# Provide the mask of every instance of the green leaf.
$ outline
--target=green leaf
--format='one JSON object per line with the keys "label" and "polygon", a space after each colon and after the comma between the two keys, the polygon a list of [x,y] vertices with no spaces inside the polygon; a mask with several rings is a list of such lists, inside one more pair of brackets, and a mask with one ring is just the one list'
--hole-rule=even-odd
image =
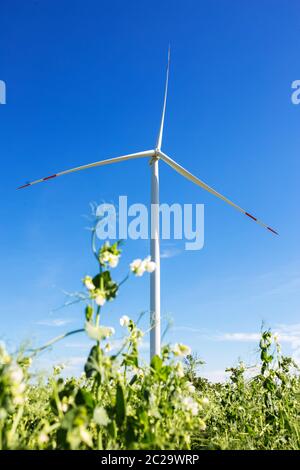
{"label": "green leaf", "polygon": [[93,309],[91,305],[87,305],[85,309],[85,316],[87,321],[91,321],[90,320],[92,317],[93,313]]}
{"label": "green leaf", "polygon": [[104,326],[97,326],[93,324],[90,322],[86,322],[85,326],[85,330],[89,337],[94,340],[100,341],[103,339],[107,338],[113,334],[114,332],[113,328]]}
{"label": "green leaf", "polygon": [[116,425],[115,421],[111,420],[108,425],[107,428],[110,435],[113,440],[116,439],[117,433]]}
{"label": "green leaf", "polygon": [[98,274],[94,277],[92,281],[96,288],[100,289],[105,291],[107,301],[115,298],[117,294],[118,288],[118,284],[114,282],[111,278],[111,275],[109,271],[103,271],[102,273]]}
{"label": "green leaf", "polygon": [[155,370],[157,372],[159,372],[163,364],[163,362],[161,358],[157,355],[156,355],[152,357],[151,364],[150,363],[151,368]]}
{"label": "green leaf", "polygon": [[159,376],[162,381],[166,382],[171,372],[171,368],[168,366],[163,366],[160,371],[160,372]]}
{"label": "green leaf", "polygon": [[129,385],[132,385],[137,381],[138,377],[136,373],[135,376],[134,374],[131,380],[130,379]]}
{"label": "green leaf", "polygon": [[125,437],[126,445],[127,448],[131,448],[132,442],[133,444],[136,440],[135,430],[136,428],[136,423],[133,417],[129,417],[127,421],[125,433]]}
{"label": "green leaf", "polygon": [[122,354],[123,358],[122,365],[126,365],[128,367],[138,367],[138,359],[137,354]]}
{"label": "green leaf", "polygon": [[123,424],[126,417],[126,404],[124,387],[119,383],[117,386],[116,397],[116,420],[117,424],[119,427]]}
{"label": "green leaf", "polygon": [[79,389],[76,395],[75,400],[76,405],[85,405],[89,410],[93,410],[95,406],[95,401],[93,396],[92,393],[84,389]]}
{"label": "green leaf", "polygon": [[69,444],[67,441],[67,430],[62,428],[59,428],[56,433],[57,448],[60,449],[70,449]]}
{"label": "green leaf", "polygon": [[86,363],[84,367],[84,369],[85,373],[88,378],[93,376],[94,375],[98,372],[99,354],[99,349],[97,346],[93,346],[93,347],[90,352]]}

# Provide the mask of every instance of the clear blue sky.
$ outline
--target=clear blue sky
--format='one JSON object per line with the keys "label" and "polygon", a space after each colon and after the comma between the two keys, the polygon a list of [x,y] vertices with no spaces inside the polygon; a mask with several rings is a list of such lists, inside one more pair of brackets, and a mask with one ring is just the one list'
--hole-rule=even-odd
{"label": "clear blue sky", "polygon": [[[231,0],[181,1],[28,1],[4,0],[1,4],[0,27],[0,78],[7,84],[7,105],[0,105],[1,206],[1,313],[0,336],[12,346],[31,337],[37,345],[65,330],[82,325],[83,313],[81,307],[52,311],[65,302],[62,290],[73,291],[81,288],[81,278],[96,267],[89,251],[89,235],[83,215],[88,214],[90,201],[118,202],[118,195],[128,195],[129,202],[149,202],[149,167],[144,160],[74,174],[22,191],[14,190],[23,182],[96,160],[154,147],[161,111],[167,47],[171,42],[172,52],[169,96],[163,147],[167,153],[209,184],[278,229],[281,237],[276,237],[161,164],[161,202],[205,203],[205,247],[199,252],[184,252],[175,240],[172,245],[163,244],[162,275],[162,309],[164,315],[173,318],[174,326],[168,340],[186,342],[207,361],[205,372],[211,377],[220,377],[220,371],[242,357],[249,363],[255,361],[255,344],[250,335],[259,331],[262,321],[285,334],[284,350],[296,353],[299,345],[299,289],[300,285],[299,252],[299,189],[300,107],[291,103],[291,82],[300,78],[299,47],[299,1],[293,0],[235,1]],[[107,306],[104,323],[115,326],[123,313],[134,316],[148,307],[148,278],[130,280],[114,304]],[[71,366],[78,368],[89,344],[82,335],[43,356],[44,365],[55,359],[69,358]],[[145,240],[126,244],[124,259],[116,275],[120,279],[132,257],[148,255],[149,249]]]}

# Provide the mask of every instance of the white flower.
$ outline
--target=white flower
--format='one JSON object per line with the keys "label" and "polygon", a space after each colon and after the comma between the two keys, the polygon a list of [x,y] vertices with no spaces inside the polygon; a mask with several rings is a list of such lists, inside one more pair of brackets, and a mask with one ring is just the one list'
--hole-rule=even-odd
{"label": "white flower", "polygon": [[8,371],[11,382],[12,382],[15,384],[19,384],[22,382],[23,378],[23,372],[21,368],[16,364],[10,366],[9,367]]}
{"label": "white flower", "polygon": [[112,253],[108,250],[110,247],[110,246],[108,243],[106,246],[107,249],[101,253],[100,252],[99,260],[102,265],[103,265],[106,263],[108,263],[111,268],[115,268],[118,264],[119,262],[120,254],[116,254]]}
{"label": "white flower", "polygon": [[57,365],[53,367],[53,371],[54,375],[59,375],[63,369],[65,367],[62,365]]}
{"label": "white flower", "polygon": [[43,432],[41,432],[38,437],[38,442],[41,444],[47,443],[49,441],[49,437],[48,437],[47,433]]}
{"label": "white flower", "polygon": [[145,269],[145,270],[150,273],[152,273],[156,268],[156,263],[152,261],[151,260],[150,256],[149,256],[143,261]]}
{"label": "white flower", "polygon": [[187,346],[182,344],[176,343],[173,348],[173,354],[176,356],[186,356],[191,354],[191,348]]}
{"label": "white flower", "polygon": [[99,293],[98,291],[95,297],[95,301],[98,306],[103,306],[105,304],[106,300],[105,294],[103,292],[99,291]]}
{"label": "white flower", "polygon": [[145,266],[142,260],[140,259],[136,259],[130,264],[130,268],[133,273],[137,276],[139,277],[143,275],[145,271]]}
{"label": "white flower", "polygon": [[107,426],[107,425],[110,421],[110,420],[105,409],[102,407],[96,407],[94,411],[93,418],[96,423],[97,424],[103,426]]}
{"label": "white flower", "polygon": [[192,383],[188,381],[186,384],[187,388],[187,389],[190,393],[194,393],[195,391],[195,387]]}
{"label": "white flower", "polygon": [[99,334],[99,327],[96,326],[89,322],[86,322],[85,326],[85,330],[90,338],[93,339],[100,339],[98,338]]}
{"label": "white flower", "polygon": [[201,404],[204,406],[207,406],[209,403],[209,399],[207,397],[203,397],[201,400]]}
{"label": "white flower", "polygon": [[100,254],[100,258],[99,259],[101,264],[103,264],[107,262],[108,262],[109,258],[109,254],[111,254],[107,251],[105,251]]}
{"label": "white flower", "polygon": [[181,362],[178,362],[176,365],[175,369],[178,377],[180,378],[184,377],[184,370],[183,366]]}
{"label": "white flower", "polygon": [[188,411],[194,416],[196,416],[198,414],[199,408],[198,403],[190,397],[184,397],[182,400],[182,404],[184,409],[187,411]]}
{"label": "white flower", "polygon": [[108,263],[111,268],[115,268],[118,265],[119,261],[119,255],[114,255],[116,254],[109,253],[108,262]]}
{"label": "white flower", "polygon": [[127,315],[123,315],[120,319],[120,323],[121,327],[127,327],[129,324],[130,320],[128,316]]}
{"label": "white flower", "polygon": [[67,412],[68,408],[68,404],[66,403],[62,403],[61,405],[61,409],[65,414]]}
{"label": "white flower", "polygon": [[91,339],[99,341],[108,337],[109,337],[115,333],[115,329],[111,327],[107,327],[103,326],[103,327],[93,325],[91,322],[86,322],[85,327],[85,329],[88,335]]}
{"label": "white flower", "polygon": [[18,395],[20,395],[20,397],[25,390],[26,386],[24,382],[17,384],[15,383],[13,384],[12,389],[13,393],[17,396]]}
{"label": "white flower", "polygon": [[112,348],[111,344],[109,343],[108,342],[105,346],[105,351],[110,352]]}
{"label": "white flower", "polygon": [[83,282],[85,286],[88,290],[93,290],[95,289],[95,285],[93,284],[92,279],[90,276],[85,276],[85,279],[84,277]]}
{"label": "white flower", "polygon": [[14,383],[11,388],[11,390],[13,397],[13,403],[16,405],[20,405],[24,403],[24,397],[21,395],[24,393],[25,389],[26,388],[25,383],[21,382],[22,383]]}
{"label": "white flower", "polygon": [[279,337],[278,333],[274,333],[273,336],[274,341],[277,342],[278,342]]}
{"label": "white flower", "polygon": [[22,405],[24,402],[24,397],[23,397],[20,395],[16,395],[13,399],[13,404],[16,405]]}
{"label": "white flower", "polygon": [[90,447],[94,446],[93,445],[92,439],[90,433],[86,430],[84,426],[83,425],[79,427],[79,434],[82,441]]}
{"label": "white flower", "polygon": [[145,271],[151,273],[155,270],[156,266],[155,262],[151,261],[150,255],[143,260],[139,259],[135,259],[130,265],[130,269],[136,276],[140,276],[139,277],[143,275]]}

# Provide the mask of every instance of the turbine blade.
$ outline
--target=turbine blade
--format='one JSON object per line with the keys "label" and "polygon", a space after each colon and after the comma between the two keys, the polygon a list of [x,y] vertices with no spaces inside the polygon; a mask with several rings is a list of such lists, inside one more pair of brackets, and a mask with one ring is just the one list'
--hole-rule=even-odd
{"label": "turbine blade", "polygon": [[166,77],[165,90],[164,97],[162,114],[159,132],[157,138],[156,149],[160,150],[161,149],[163,133],[165,115],[167,98],[168,88],[169,75],[170,59],[170,47],[169,45],[168,51],[168,55],[167,68]]}
{"label": "turbine blade", "polygon": [[141,152],[136,153],[99,161],[85,165],[66,170],[60,172],[25,184],[16,189],[22,189],[33,185],[42,182],[52,179],[56,177],[75,172],[95,167],[100,166],[121,162],[131,159],[141,158],[146,157],[152,157],[156,154],[154,150],[147,151]]}
{"label": "turbine blade", "polygon": [[201,187],[215,196],[219,198],[250,218],[254,221],[274,234],[278,235],[278,232],[242,208],[218,192],[188,171],[169,157],[161,151],[159,155],[162,160],[170,166],[181,175],[191,181],[195,184]]}

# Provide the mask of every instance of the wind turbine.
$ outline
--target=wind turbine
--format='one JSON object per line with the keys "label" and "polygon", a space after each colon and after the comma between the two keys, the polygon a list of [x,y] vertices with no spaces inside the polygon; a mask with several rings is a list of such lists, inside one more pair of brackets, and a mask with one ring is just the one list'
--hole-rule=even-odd
{"label": "wind turbine", "polygon": [[151,171],[151,233],[150,250],[151,258],[156,264],[156,269],[150,274],[150,359],[155,355],[159,355],[161,350],[160,306],[160,246],[159,223],[159,160],[162,160],[182,176],[224,201],[272,233],[278,235],[275,230],[224,196],[195,176],[172,159],[161,150],[167,99],[170,62],[170,49],[169,47],[163,106],[161,120],[155,148],[153,149],[108,159],[99,161],[70,169],[27,183],[16,189],[22,189],[38,183],[50,180],[63,175],[91,168],[122,162],[128,160],[146,157],[150,159]]}

